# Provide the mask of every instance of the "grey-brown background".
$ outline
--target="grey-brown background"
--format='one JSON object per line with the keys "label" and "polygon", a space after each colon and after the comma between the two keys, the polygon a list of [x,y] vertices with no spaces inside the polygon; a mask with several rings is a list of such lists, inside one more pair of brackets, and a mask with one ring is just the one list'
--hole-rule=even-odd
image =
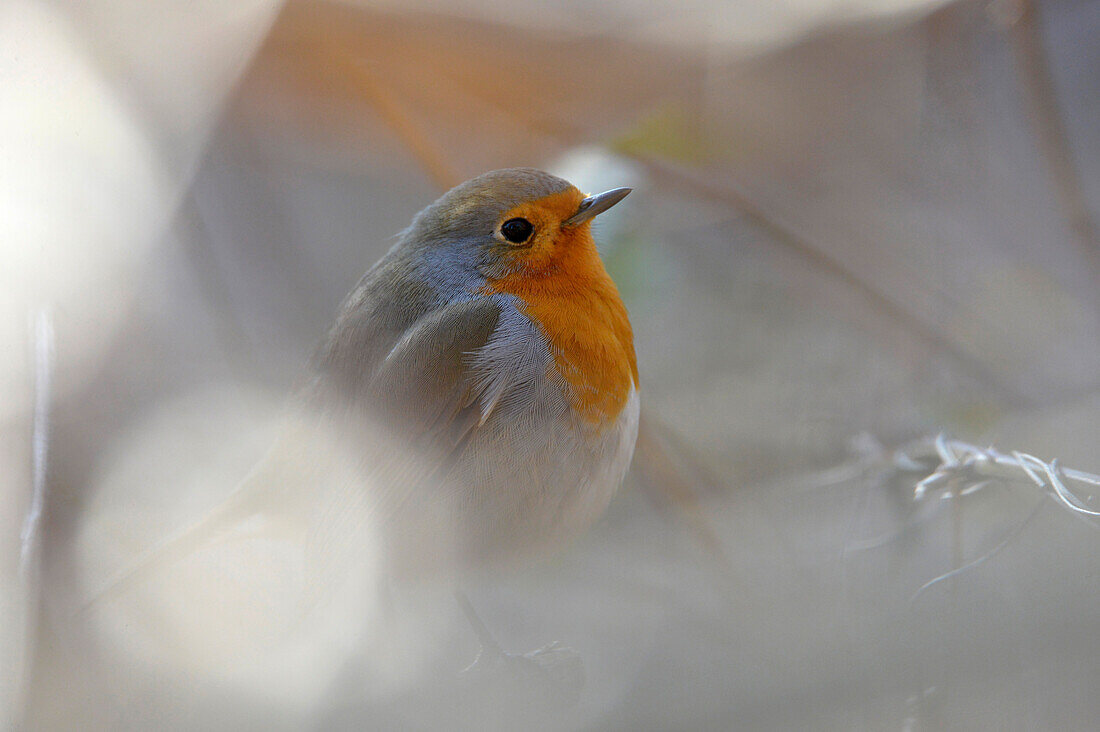
{"label": "grey-brown background", "polygon": [[[4,43],[4,255],[3,492],[0,499],[3,718],[28,729],[401,728],[547,725],[566,729],[1086,729],[1100,712],[1100,533],[1068,512],[1029,486],[994,484],[959,501],[913,502],[912,481],[851,469],[874,442],[890,447],[939,431],[1100,473],[1095,447],[1100,431],[1100,244],[1093,222],[1100,208],[1100,4],[1088,1],[873,3],[515,4],[242,3],[70,5],[18,1],[0,19]],[[437,587],[404,588],[393,601],[423,621],[404,637],[358,644],[355,618],[307,619],[293,651],[269,634],[253,645],[225,641],[271,613],[247,568],[220,576],[239,596],[165,617],[148,597],[79,615],[75,608],[133,556],[212,507],[262,452],[286,394],[344,295],[418,210],[453,181],[514,164],[548,168],[591,190],[630,184],[636,191],[595,231],[633,317],[647,431],[630,478],[605,519],[577,545],[546,562],[484,579],[470,595],[506,647],[523,651],[560,638],[585,658],[587,685],[577,707],[529,715],[476,688],[462,703],[432,695],[477,652],[470,630]],[[25,326],[38,312],[53,327],[45,517],[26,561],[24,519],[33,508],[32,433],[36,331]],[[217,556],[166,577],[158,592],[197,579]],[[988,560],[919,594],[924,583],[996,549]],[[245,545],[234,558],[263,563],[267,544]]]}

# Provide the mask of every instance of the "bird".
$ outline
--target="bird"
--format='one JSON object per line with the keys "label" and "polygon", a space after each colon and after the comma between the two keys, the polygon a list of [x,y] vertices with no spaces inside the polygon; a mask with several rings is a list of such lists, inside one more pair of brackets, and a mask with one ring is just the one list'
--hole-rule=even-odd
{"label": "bird", "polygon": [[348,525],[348,515],[368,516],[379,532],[385,574],[399,578],[472,571],[558,551],[599,519],[623,480],[633,455],[639,422],[639,377],[630,318],[617,288],[603,264],[592,235],[592,220],[628,196],[629,187],[588,195],[564,179],[533,168],[510,168],[485,173],[458,185],[418,212],[390,249],[354,286],[313,356],[292,398],[296,414],[268,454],[224,503],[194,525],[149,550],[92,600],[118,596],[165,565],[180,560],[257,514],[297,514],[320,502],[320,526]]}

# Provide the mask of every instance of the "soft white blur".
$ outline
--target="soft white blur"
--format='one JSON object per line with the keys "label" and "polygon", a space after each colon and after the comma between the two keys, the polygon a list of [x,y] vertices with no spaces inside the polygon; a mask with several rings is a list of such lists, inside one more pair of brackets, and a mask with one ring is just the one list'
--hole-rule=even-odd
{"label": "soft white blur", "polygon": [[[51,397],[56,401],[81,388],[98,368],[126,313],[133,308],[138,274],[152,248],[165,233],[190,178],[220,106],[279,6],[274,1],[237,4],[229,11],[219,3],[191,4],[190,16],[173,9],[171,3],[58,5],[16,0],[0,7],[0,219],[0,353],[0,416],[19,447],[31,429],[35,330],[27,325],[40,313],[47,313],[56,335],[58,361]],[[25,617],[29,607],[33,618],[38,587],[25,585],[37,548],[23,546],[25,513],[34,509],[34,477],[28,474],[30,450],[6,450],[0,472],[6,475],[0,497],[0,577],[5,588],[0,651],[4,672],[0,688],[0,719],[17,720],[20,715],[35,625]],[[203,33],[202,54],[194,43]]]}
{"label": "soft white blur", "polygon": [[[301,453],[326,466],[323,479],[301,481],[307,501],[301,506],[276,490],[264,498],[257,516],[226,528],[221,536],[119,596],[100,596],[124,571],[159,544],[195,525],[229,494],[295,418],[268,395],[228,384],[168,399],[107,448],[93,482],[74,546],[77,570],[69,599],[57,592],[52,602],[66,606],[57,623],[77,626],[106,662],[106,674],[118,673],[115,663],[157,669],[156,687],[201,683],[288,719],[307,720],[320,712],[348,667],[363,666],[364,691],[390,693],[409,684],[434,655],[431,618],[419,617],[411,633],[408,619],[386,616],[386,579],[381,573],[380,537],[373,505],[358,499],[386,492],[352,480],[356,456],[336,454],[337,436],[314,430],[297,429],[293,441]],[[287,460],[278,473],[289,481],[299,466]],[[144,685],[123,675],[118,685]],[[159,496],[156,505],[149,505],[150,493]]]}
{"label": "soft white blur", "polygon": [[944,4],[944,0],[742,0],[738,2],[715,2],[711,0],[689,0],[671,5],[643,0],[572,1],[532,0],[520,3],[501,0],[348,0],[348,4],[472,19],[484,23],[538,29],[558,35],[577,36],[614,35],[664,45],[697,49],[708,45],[713,51],[739,53],[763,51],[791,42],[807,32],[841,23],[875,21],[896,22],[897,18],[923,13]]}

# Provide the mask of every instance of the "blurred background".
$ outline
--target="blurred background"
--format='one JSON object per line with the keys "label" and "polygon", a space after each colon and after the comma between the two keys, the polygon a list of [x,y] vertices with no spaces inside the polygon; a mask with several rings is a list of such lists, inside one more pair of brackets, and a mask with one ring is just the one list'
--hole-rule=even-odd
{"label": "blurred background", "polygon": [[[25,729],[484,729],[1086,729],[1100,715],[1100,539],[1088,490],[1054,501],[1059,465],[1048,473],[1021,459],[990,481],[981,464],[913,489],[960,450],[926,442],[937,433],[1098,474],[1100,425],[1100,4],[1092,0],[695,0],[691,2],[303,1],[62,3],[10,0],[0,8],[0,538],[0,725]],[[364,586],[302,616],[292,608],[303,569],[292,549],[264,537],[231,543],[180,563],[132,596],[82,611],[98,588],[145,550],[213,508],[268,447],[287,397],[344,296],[417,211],[455,183],[495,167],[543,167],[590,191],[631,185],[636,192],[596,224],[596,240],[631,312],[642,377],[643,429],[630,475],[604,520],[562,555],[473,583],[469,596],[503,646],[520,653],[559,639],[584,658],[585,682],[578,702],[529,709],[498,688],[455,685],[478,643],[445,588],[399,587],[388,600]]]}

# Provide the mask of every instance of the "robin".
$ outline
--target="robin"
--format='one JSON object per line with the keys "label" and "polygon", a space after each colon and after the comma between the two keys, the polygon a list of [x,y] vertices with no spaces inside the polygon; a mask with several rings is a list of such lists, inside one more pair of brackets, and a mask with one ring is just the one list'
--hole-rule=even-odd
{"label": "robin", "polygon": [[[381,526],[387,573],[396,576],[477,567],[558,547],[584,530],[602,514],[623,478],[634,450],[639,418],[638,374],[628,313],[598,254],[591,232],[591,220],[623,199],[631,189],[619,188],[588,197],[565,180],[528,167],[489,172],[459,185],[417,214],[389,252],[366,273],[344,302],[299,391],[298,403],[341,444],[342,455],[352,455],[357,493],[371,493],[373,524]],[[292,430],[223,506],[194,528],[160,546],[108,590],[113,595],[155,567],[184,556],[234,522],[261,511],[266,496],[285,491],[291,472],[300,488],[325,472],[305,469],[326,459]]]}

